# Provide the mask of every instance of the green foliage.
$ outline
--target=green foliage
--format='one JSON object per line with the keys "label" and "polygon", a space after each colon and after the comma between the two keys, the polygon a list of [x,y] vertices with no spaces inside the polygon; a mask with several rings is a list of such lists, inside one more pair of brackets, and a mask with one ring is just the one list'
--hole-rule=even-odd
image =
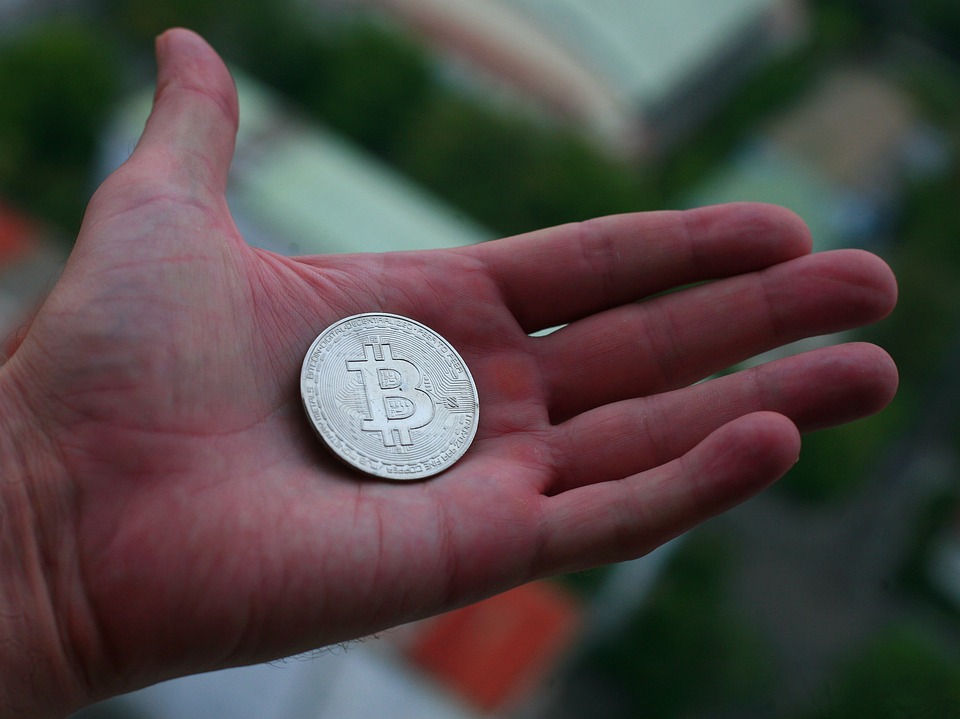
{"label": "green foliage", "polygon": [[922,54],[902,57],[892,69],[896,74],[896,80],[908,92],[923,116],[931,123],[955,136],[960,128],[960,79],[956,68],[952,64],[933,61],[928,55]]}
{"label": "green foliage", "polygon": [[759,70],[736,91],[703,128],[671,152],[661,163],[660,171],[664,194],[669,197],[681,197],[701,183],[741,145],[760,123],[797,96],[815,78],[816,66],[801,53],[796,53],[770,64]]}
{"label": "green foliage", "polygon": [[610,575],[610,566],[602,566],[583,571],[561,575],[555,578],[556,582],[579,598],[589,601],[597,592]]}
{"label": "green foliage", "polygon": [[908,591],[923,598],[947,617],[960,618],[960,611],[953,598],[944,595],[941,589],[932,582],[929,571],[929,560],[937,542],[941,540],[947,530],[955,528],[960,516],[960,489],[952,492],[943,492],[930,499],[917,518],[898,579],[899,584]]}
{"label": "green foliage", "polygon": [[884,16],[881,10],[868,0],[812,0],[809,4],[812,13],[814,27],[811,36],[811,49],[818,54],[847,54],[861,49],[876,50],[882,33]]}
{"label": "green foliage", "polygon": [[955,0],[914,0],[910,5],[912,11],[919,22],[930,35],[938,39],[943,50],[950,53],[955,57],[960,57],[960,7]]}
{"label": "green foliage", "polygon": [[960,660],[920,628],[908,625],[889,629],[874,638],[842,666],[835,678],[829,685],[818,708],[801,716],[805,719],[886,719],[925,718],[948,719],[960,717]]}
{"label": "green foliage", "polygon": [[887,349],[897,362],[900,372],[902,394],[918,394],[932,379],[943,363],[943,354],[960,326],[960,205],[960,164],[955,163],[954,168],[942,178],[915,184],[907,194],[899,241],[887,258],[897,275],[899,287],[899,303],[893,314],[872,332],[872,338]]}
{"label": "green foliage", "polygon": [[[332,127],[380,156],[387,156],[425,102],[433,84],[430,67],[422,49],[407,39],[370,22],[353,22],[329,38],[318,33],[293,35],[302,55],[287,57],[285,76],[274,75],[280,84],[294,90],[303,108]],[[280,57],[286,53],[278,45],[274,50]]]}
{"label": "green foliage", "polygon": [[107,116],[117,88],[115,62],[108,39],[90,27],[76,22],[60,21],[16,37],[0,48],[0,90],[4,99],[0,104],[0,192],[29,211],[72,229],[78,227],[89,191],[88,180],[100,130]]}
{"label": "green foliage", "polygon": [[446,92],[421,111],[409,134],[399,146],[398,165],[416,179],[490,227],[506,235],[600,215],[648,208],[651,204],[649,190],[635,170],[602,154],[580,138],[558,131],[552,131],[525,119],[501,114]]}
{"label": "green foliage", "polygon": [[709,706],[714,711],[743,700],[763,690],[772,679],[766,646],[759,641],[758,636],[727,611],[723,603],[729,560],[727,548],[712,535],[693,534],[672,560],[648,603],[616,641],[596,651],[585,660],[591,670],[605,674],[631,697],[633,715],[659,719],[691,716],[697,708]]}
{"label": "green foliage", "polygon": [[913,415],[913,404],[907,396],[900,395],[883,412],[855,422],[804,436],[800,460],[776,486],[777,490],[801,502],[812,505],[834,503],[848,498],[870,478],[871,472],[877,470],[883,458],[883,452],[899,434]]}
{"label": "green foliage", "polygon": [[154,38],[167,29],[174,27],[185,27],[199,32],[226,57],[232,59],[245,48],[260,41],[263,28],[271,23],[276,11],[275,6],[285,6],[289,3],[271,3],[264,0],[233,0],[229,5],[213,0],[165,0],[161,2],[144,2],[140,0],[99,0],[100,10],[115,35],[136,48],[145,50],[152,47]]}
{"label": "green foliage", "polygon": [[386,155],[426,99],[432,79],[427,61],[421,49],[403,38],[394,38],[373,25],[365,24],[339,36],[330,49],[330,60],[322,72],[317,72],[318,81],[310,87],[304,98],[304,103],[337,130],[352,135],[360,144],[381,155]]}

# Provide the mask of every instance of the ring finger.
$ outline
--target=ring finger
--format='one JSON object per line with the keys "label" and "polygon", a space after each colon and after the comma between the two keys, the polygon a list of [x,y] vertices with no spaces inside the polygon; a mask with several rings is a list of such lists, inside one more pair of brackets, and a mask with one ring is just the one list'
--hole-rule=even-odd
{"label": "ring finger", "polygon": [[847,422],[876,412],[889,402],[896,387],[896,369],[886,352],[863,342],[817,350],[780,360],[675,391],[611,404],[582,414],[554,428],[553,443],[559,479],[548,491],[553,495],[576,486],[614,480],[656,467],[683,455],[717,428],[743,415],[759,411],[772,411],[790,418],[802,432]]}

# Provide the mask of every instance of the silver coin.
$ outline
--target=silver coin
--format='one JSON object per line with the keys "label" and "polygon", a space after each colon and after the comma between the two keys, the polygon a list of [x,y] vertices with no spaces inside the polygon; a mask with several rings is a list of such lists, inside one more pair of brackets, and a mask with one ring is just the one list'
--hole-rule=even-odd
{"label": "silver coin", "polygon": [[309,421],[329,449],[351,466],[377,477],[399,480],[423,479],[443,471],[460,459],[472,443],[478,425],[479,405],[475,383],[463,359],[443,337],[419,322],[392,313],[367,313],[348,317],[330,326],[317,337],[308,350],[301,369],[301,395]]}

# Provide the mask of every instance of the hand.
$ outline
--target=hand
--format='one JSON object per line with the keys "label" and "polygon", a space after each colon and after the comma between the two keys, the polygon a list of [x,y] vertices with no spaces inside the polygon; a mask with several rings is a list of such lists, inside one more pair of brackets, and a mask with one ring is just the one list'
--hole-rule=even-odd
{"label": "hand", "polygon": [[[885,352],[864,343],[825,349],[690,386],[746,357],[802,337],[854,327],[886,315],[895,301],[895,282],[885,265],[871,254],[849,251],[812,255],[804,224],[783,209],[746,205],[609,217],[458,250],[289,259],[245,245],[223,200],[237,120],[236,91],[214,51],[188,31],[171,31],[158,41],[159,81],[155,107],[133,156],[95,193],[67,268],[0,376],[0,458],[0,637],[0,696],[19,703],[21,716],[54,714],[94,699],[181,674],[265,660],[359,636],[475,600],[537,577],[636,557],[775,481],[798,459],[800,431],[848,421],[881,409],[895,392],[896,371]],[[466,359],[480,389],[481,421],[473,448],[453,469],[426,482],[394,483],[364,479],[331,458],[311,434],[297,391],[303,353],[320,330],[342,317],[364,311],[390,311],[417,319],[444,335]],[[542,339],[527,334],[565,322],[570,326]]]}

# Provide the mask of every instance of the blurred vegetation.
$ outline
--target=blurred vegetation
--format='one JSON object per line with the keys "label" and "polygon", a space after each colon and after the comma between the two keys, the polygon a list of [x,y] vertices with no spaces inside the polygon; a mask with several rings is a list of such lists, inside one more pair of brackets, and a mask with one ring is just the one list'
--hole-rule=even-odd
{"label": "blurred vegetation", "polygon": [[293,99],[304,112],[349,137],[380,158],[388,160],[395,155],[398,143],[434,92],[436,83],[429,60],[423,48],[402,34],[391,32],[374,22],[359,20],[339,24],[335,29],[318,27],[299,18],[278,13],[276,21],[271,23],[264,37],[245,51],[245,65],[264,82]]}
{"label": "blurred vegetation", "polygon": [[928,499],[917,518],[916,524],[899,573],[896,578],[898,585],[910,595],[922,598],[926,605],[954,620],[960,619],[960,608],[955,597],[948,596],[930,574],[931,558],[938,549],[938,545],[945,540],[960,520],[960,487],[954,487],[937,493]]}
{"label": "blurred vegetation", "polygon": [[852,499],[869,479],[871,473],[879,468],[884,459],[884,452],[893,440],[902,432],[914,415],[909,409],[909,402],[899,399],[882,412],[859,421],[805,435],[800,460],[776,486],[778,491],[813,507]]}
{"label": "blurred vegetation", "polygon": [[922,627],[907,625],[891,628],[873,638],[842,665],[816,710],[800,715],[799,719],[886,719],[923,718],[950,719],[960,717],[960,659],[953,648],[949,648]]}
{"label": "blurred vegetation", "polygon": [[72,233],[78,228],[86,202],[92,190],[89,183],[100,134],[116,97],[118,86],[116,75],[117,58],[110,51],[110,44],[99,30],[86,23],[60,21],[38,26],[27,32],[13,37],[0,48],[0,194],[35,215],[62,225]]}
{"label": "blurred vegetation", "polygon": [[500,115],[464,98],[450,95],[438,97],[423,109],[393,160],[408,174],[503,235],[512,234],[600,215],[653,208],[645,203],[646,191],[636,171],[602,154],[569,131],[548,130],[524,119]]}
{"label": "blurred vegetation", "polygon": [[610,576],[611,565],[602,566],[582,571],[559,575],[554,578],[557,583],[571,592],[571,594],[587,602],[594,596]]}
{"label": "blurred vegetation", "polygon": [[774,676],[770,654],[759,633],[729,609],[725,600],[727,593],[726,580],[734,554],[724,538],[708,532],[699,532],[691,535],[672,558],[645,606],[613,641],[596,648],[583,662],[601,673],[629,700],[632,716],[666,719],[694,716],[697,710],[709,707],[711,715],[716,715],[769,689]]}
{"label": "blurred vegetation", "polygon": [[960,59],[960,6],[953,0],[915,0],[911,4],[911,8],[919,22],[929,37],[933,38],[941,50],[952,55],[955,59]]}

